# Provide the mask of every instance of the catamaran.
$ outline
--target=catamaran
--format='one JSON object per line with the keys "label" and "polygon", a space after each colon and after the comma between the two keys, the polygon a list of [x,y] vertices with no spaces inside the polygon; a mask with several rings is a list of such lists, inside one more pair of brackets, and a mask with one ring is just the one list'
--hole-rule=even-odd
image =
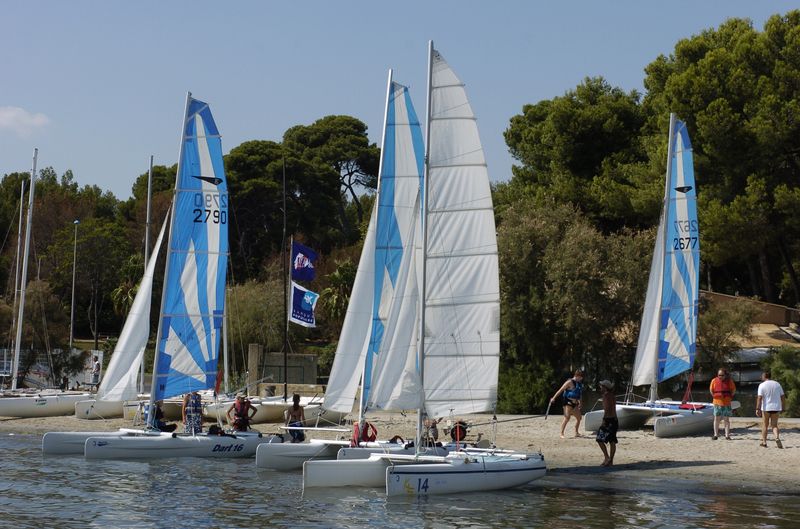
{"label": "catamaran", "polygon": [[[365,403],[371,391],[375,356],[385,335],[388,314],[396,295],[402,292],[400,281],[401,270],[410,256],[414,254],[414,232],[419,214],[419,198],[424,150],[421,129],[407,87],[394,82],[391,69],[388,75],[382,144],[377,194],[361,253],[356,275],[322,408],[327,412],[351,413],[360,388],[358,427],[365,411]],[[307,443],[261,444],[256,452],[256,467],[281,470],[300,469],[305,460],[334,459],[341,448],[350,447],[351,441],[313,439]],[[359,445],[351,451],[357,455],[364,448],[363,457],[368,457],[369,452],[404,449],[402,445],[379,441],[363,442],[356,433],[355,438]]]}
{"label": "catamaran", "polygon": [[[182,126],[178,171],[170,218],[170,228],[162,300],[157,334],[150,407],[151,411],[159,401],[191,392],[213,388],[216,384],[221,332],[223,324],[228,244],[228,197],[220,136],[208,104],[188,94]],[[224,435],[199,434],[117,435],[86,438],[83,455],[88,459],[119,458],[154,458],[187,456],[204,457],[251,457],[262,440],[260,433],[237,432]],[[153,429],[155,414],[150,414],[148,426]]]}
{"label": "catamaran", "polygon": [[419,495],[496,489],[518,486],[543,476],[546,470],[543,455],[491,450],[455,451],[443,456],[425,454],[422,439],[424,417],[456,416],[493,410],[496,404],[499,357],[499,283],[496,236],[488,173],[474,116],[465,93],[464,86],[431,42],[428,51],[428,99],[424,177],[420,202],[422,214],[414,232],[415,255],[405,257],[396,285],[403,293],[394,295],[375,361],[366,407],[383,410],[419,409],[415,454],[373,453],[366,459],[304,462],[303,487],[357,486],[384,487],[388,495],[404,494]]}
{"label": "catamaran", "polygon": [[[672,437],[704,433],[711,430],[713,421],[713,406],[706,402],[681,401],[658,398],[658,383],[692,369],[695,360],[699,289],[699,268],[700,244],[692,150],[686,124],[670,114],[670,122],[664,198],[651,265],[632,378],[632,386],[650,385],[650,396],[645,402],[633,402],[631,393],[627,393],[625,401],[617,403],[616,410],[621,430],[641,428],[649,419],[654,418],[654,432],[656,437]],[[599,410],[585,414],[584,423],[587,431],[596,431],[602,422],[603,412]],[[733,401],[732,408],[737,409],[740,403]]]}

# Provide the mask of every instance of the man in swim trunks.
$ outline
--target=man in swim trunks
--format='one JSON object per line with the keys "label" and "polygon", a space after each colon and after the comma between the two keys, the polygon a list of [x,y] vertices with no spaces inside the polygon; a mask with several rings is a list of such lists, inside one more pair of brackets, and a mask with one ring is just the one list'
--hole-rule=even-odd
{"label": "man in swim trunks", "polygon": [[763,418],[760,446],[767,447],[767,435],[770,428],[772,428],[775,438],[776,446],[783,449],[783,445],[779,435],[778,421],[780,413],[785,409],[785,394],[781,385],[776,381],[771,380],[771,375],[769,371],[762,372],[762,382],[758,387],[757,392],[756,415],[761,415]]}
{"label": "man in swim trunks", "polygon": [[[613,393],[613,383],[608,380],[601,380],[599,384],[602,396],[604,415],[602,422],[596,436],[596,440],[602,451],[604,456],[604,460],[601,466],[612,466],[618,440],[616,435],[618,430],[618,421],[616,413],[616,406],[615,397]],[[606,448],[606,443],[609,444],[609,449]]]}
{"label": "man in swim trunks", "polygon": [[732,414],[731,402],[736,391],[736,387],[726,368],[720,368],[718,371],[718,376],[713,379],[710,384],[710,391],[712,398],[714,420],[713,421],[713,433],[712,440],[717,440],[719,435],[719,429],[720,421],[723,422],[725,430],[725,438],[730,441],[730,418]]}

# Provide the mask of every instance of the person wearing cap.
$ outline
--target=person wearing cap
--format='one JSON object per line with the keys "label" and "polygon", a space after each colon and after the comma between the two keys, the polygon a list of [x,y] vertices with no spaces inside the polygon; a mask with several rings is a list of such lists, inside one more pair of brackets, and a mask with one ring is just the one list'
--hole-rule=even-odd
{"label": "person wearing cap", "polygon": [[[612,390],[614,386],[612,382],[608,380],[601,380],[599,386],[601,391],[604,415],[601,425],[597,432],[596,440],[602,451],[604,456],[604,460],[601,466],[612,466],[616,450],[616,446],[618,441],[616,435],[619,427],[616,411],[616,404],[615,397]],[[609,444],[609,449],[606,448],[605,444]]]}
{"label": "person wearing cap", "polygon": [[249,428],[250,422],[252,418],[258,411],[246,397],[242,394],[238,394],[235,401],[227,411],[227,416],[229,423],[231,423],[235,431],[247,431]]}
{"label": "person wearing cap", "polygon": [[563,439],[565,430],[570,418],[574,416],[576,420],[575,429],[575,436],[580,437],[579,427],[582,419],[581,406],[581,401],[583,385],[583,370],[576,370],[573,377],[564,382],[564,383],[550,400],[551,404],[555,402],[559,395],[563,395],[563,406],[564,418],[561,425],[560,437]]}

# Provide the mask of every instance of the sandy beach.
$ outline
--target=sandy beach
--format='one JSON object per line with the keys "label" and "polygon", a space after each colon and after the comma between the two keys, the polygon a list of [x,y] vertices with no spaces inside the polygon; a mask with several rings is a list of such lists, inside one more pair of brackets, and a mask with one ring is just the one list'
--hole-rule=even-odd
{"label": "sandy beach", "polygon": [[[581,437],[574,437],[574,420],[567,426],[567,438],[559,439],[560,415],[550,415],[546,420],[542,417],[498,416],[496,444],[500,447],[545,454],[549,475],[571,475],[579,482],[594,478],[624,480],[626,476],[641,478],[668,479],[674,482],[683,481],[726,483],[734,490],[774,491],[779,492],[798,491],[797,466],[800,460],[800,419],[781,419],[781,436],[785,449],[778,449],[771,438],[766,449],[760,446],[760,418],[732,418],[732,440],[712,440],[710,436],[669,439],[656,439],[650,429],[618,432],[619,443],[614,466],[610,468],[599,467],[603,457],[593,437],[581,430]],[[27,419],[0,418],[0,435],[30,434],[39,436],[48,431],[105,431],[130,426],[130,422],[122,419],[89,421],[65,416]],[[378,414],[371,421],[377,426],[380,439],[399,434],[405,439],[413,439],[416,421],[415,415]],[[492,419],[490,415],[472,415],[467,420],[473,425],[467,440],[474,440],[479,432],[491,441],[492,427],[486,423]],[[263,432],[279,432],[278,424],[259,424],[254,427]],[[315,437],[335,437],[335,433],[319,434]],[[439,428],[444,429],[446,419]]]}

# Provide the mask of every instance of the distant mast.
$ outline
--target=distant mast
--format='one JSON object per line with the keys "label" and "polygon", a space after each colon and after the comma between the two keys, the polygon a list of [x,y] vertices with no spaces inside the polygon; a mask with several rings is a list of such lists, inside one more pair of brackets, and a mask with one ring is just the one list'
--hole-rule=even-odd
{"label": "distant mast", "polygon": [[22,332],[25,300],[29,252],[33,210],[37,160],[38,156],[38,148],[35,148],[33,154],[32,168],[30,178],[29,202],[28,206],[26,228],[22,267],[20,278],[20,294],[15,341],[15,346],[12,373],[12,390],[17,390],[17,383]]}

